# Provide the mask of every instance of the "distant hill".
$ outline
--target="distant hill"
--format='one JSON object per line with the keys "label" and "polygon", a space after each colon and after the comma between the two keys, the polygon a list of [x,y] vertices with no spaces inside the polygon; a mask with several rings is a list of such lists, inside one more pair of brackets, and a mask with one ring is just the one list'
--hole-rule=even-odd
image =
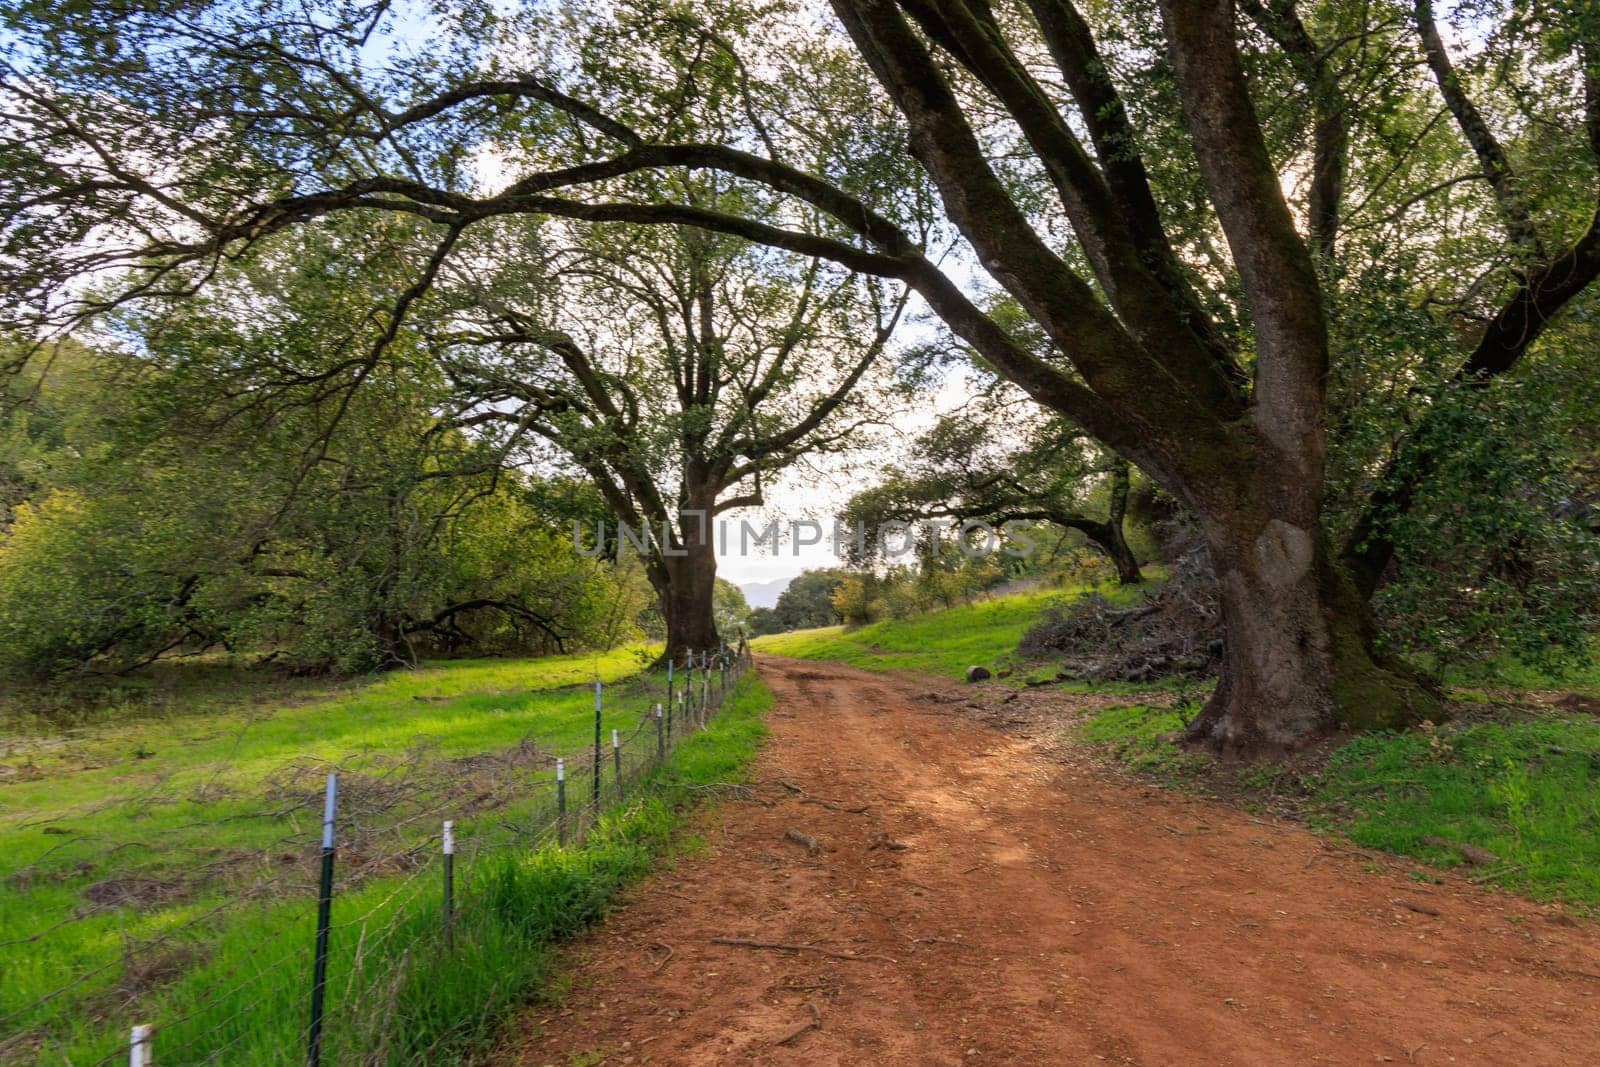
{"label": "distant hill", "polygon": [[787,577],[761,582],[744,583],[739,586],[751,608],[774,608],[779,597],[788,586],[792,579]]}

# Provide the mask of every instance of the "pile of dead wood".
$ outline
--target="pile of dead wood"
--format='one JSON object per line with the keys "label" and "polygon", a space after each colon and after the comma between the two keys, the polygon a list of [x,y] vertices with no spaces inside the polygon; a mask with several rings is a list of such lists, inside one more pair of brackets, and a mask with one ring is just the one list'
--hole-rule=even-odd
{"label": "pile of dead wood", "polygon": [[1028,660],[1062,657],[1056,680],[1145,682],[1168,677],[1209,677],[1219,669],[1223,646],[1219,604],[1210,567],[1202,551],[1193,551],[1178,561],[1170,579],[1150,592],[1144,602],[1132,607],[1120,607],[1096,592],[1049,610],[1043,619],[1026,632],[1019,646],[1019,655]]}

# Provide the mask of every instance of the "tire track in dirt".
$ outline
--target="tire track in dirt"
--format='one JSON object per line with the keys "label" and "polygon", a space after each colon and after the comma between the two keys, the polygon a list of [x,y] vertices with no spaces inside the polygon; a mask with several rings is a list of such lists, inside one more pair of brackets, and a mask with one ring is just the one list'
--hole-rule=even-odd
{"label": "tire track in dirt", "polygon": [[[761,673],[776,695],[771,738],[755,766],[759,802],[730,800],[706,819],[707,849],[645,880],[608,920],[565,952],[575,988],[562,1009],[530,1013],[501,1051],[501,1064],[631,1063],[912,1064],[1044,1063],[1233,1064],[1342,1063],[1583,1064],[1600,1061],[1600,933],[1595,924],[1555,925],[1532,903],[1455,884],[1421,886],[1301,830],[1117,779],[1080,756],[980,725],[958,702],[964,687],[763,656]],[[713,944],[716,936],[815,945],[831,955]],[[860,815],[805,802],[785,780],[814,797],[869,809]],[[822,842],[817,857],[783,836],[791,825]],[[1399,898],[1439,911],[1433,917],[1393,903]],[[906,848],[882,848],[883,834]]]}

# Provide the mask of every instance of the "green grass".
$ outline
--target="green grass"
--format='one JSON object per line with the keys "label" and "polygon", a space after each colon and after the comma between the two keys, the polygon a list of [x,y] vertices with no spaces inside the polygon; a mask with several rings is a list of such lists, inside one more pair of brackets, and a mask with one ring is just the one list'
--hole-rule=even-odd
{"label": "green grass", "polygon": [[1498,855],[1500,862],[1476,873],[1541,899],[1556,898],[1600,906],[1600,722],[1589,716],[1542,714],[1535,716],[1361,736],[1337,750],[1315,780],[1313,824],[1342,830],[1362,845],[1416,857],[1434,866],[1451,867],[1463,862],[1455,850],[1422,840],[1431,837],[1474,845]]}
{"label": "green grass", "polygon": [[[162,1062],[193,1062],[207,1049],[228,1048],[223,1063],[285,1063],[302,1036],[319,782],[330,763],[342,770],[352,845],[341,851],[341,875],[364,870],[368,876],[339,896],[335,922],[352,923],[335,942],[335,996],[344,1036],[386,1034],[396,1063],[437,1042],[435,1052],[480,1039],[490,1021],[544,966],[529,949],[590,916],[596,903],[659,848],[685,783],[735,770],[759,734],[760,689],[754,682],[705,733],[694,735],[671,756],[660,795],[601,821],[582,850],[541,850],[523,864],[529,830],[549,814],[547,752],[575,749],[593,737],[592,691],[584,683],[597,674],[608,683],[606,725],[629,729],[659,690],[659,679],[641,677],[638,649],[598,655],[456,662],[354,684],[299,691],[294,706],[261,706],[225,689],[204,700],[52,736],[40,729],[11,739],[10,772],[0,785],[1,940],[0,973],[0,1062],[24,1062],[43,1047],[54,1062],[94,1062],[136,1020],[162,1026]],[[435,976],[408,947],[437,923],[438,870],[427,843],[448,816],[455,816],[465,848],[482,848],[485,858],[464,867],[466,900],[541,901],[550,921],[513,916],[507,903],[493,922],[473,910],[463,911],[454,959]],[[204,1001],[205,1011],[184,1021],[177,1006]],[[652,751],[652,733],[628,751]]]}
{"label": "green grass", "polygon": [[1299,812],[1315,829],[1343,833],[1361,845],[1409,856],[1439,868],[1459,867],[1466,861],[1457,849],[1424,839],[1467,844],[1493,852],[1499,861],[1471,871],[1471,876],[1542,899],[1558,899],[1591,907],[1600,906],[1600,722],[1589,716],[1545,712],[1514,714],[1505,718],[1359,736],[1335,750],[1320,767],[1286,774],[1277,766],[1227,767],[1204,755],[1182,750],[1163,737],[1180,728],[1180,719],[1170,708],[1133,705],[1101,709],[1074,728],[1079,738],[1100,748],[1135,772],[1179,788],[1203,781],[1209,789],[1233,789],[1256,797],[1269,796]]}
{"label": "green grass", "polygon": [[1191,782],[1208,768],[1211,761],[1205,756],[1184,750],[1173,743],[1171,737],[1181,731],[1185,724],[1172,708],[1143,705],[1124,705],[1104,708],[1077,726],[1077,735],[1091,744],[1100,745],[1130,769],[1156,778],[1169,784],[1181,784]]}
{"label": "green grass", "polygon": [[[758,651],[799,658],[832,660],[871,670],[909,670],[958,679],[971,664],[992,667],[1011,662],[1021,637],[1049,605],[1077,598],[1085,588],[1039,590],[1007,595],[902,619],[887,620],[855,627],[832,627],[794,631],[757,638],[751,643]],[[1139,588],[1109,587],[1100,590],[1116,602],[1132,602],[1142,595]]]}
{"label": "green grass", "polygon": [[1592,696],[1600,696],[1600,642],[1589,649],[1586,662],[1564,664],[1555,669],[1526,664],[1506,654],[1485,662],[1443,671],[1443,681],[1464,696],[1486,689],[1541,690],[1562,689]]}

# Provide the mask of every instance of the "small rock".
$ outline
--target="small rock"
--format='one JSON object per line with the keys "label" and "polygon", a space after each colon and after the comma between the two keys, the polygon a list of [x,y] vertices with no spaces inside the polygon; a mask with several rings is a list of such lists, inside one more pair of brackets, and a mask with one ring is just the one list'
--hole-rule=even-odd
{"label": "small rock", "polygon": [[1600,699],[1589,697],[1575,693],[1568,693],[1556,702],[1557,706],[1567,710],[1582,712],[1600,717]]}
{"label": "small rock", "polygon": [[1550,912],[1545,915],[1546,921],[1553,924],[1565,926],[1577,926],[1578,922],[1571,916],[1564,912]]}
{"label": "small rock", "polygon": [[1438,916],[1440,913],[1438,909],[1426,904],[1403,898],[1393,898],[1392,903],[1397,906],[1428,916]]}
{"label": "small rock", "polygon": [[996,677],[1003,679],[1010,677],[1013,673],[1013,669],[1009,667],[999,669],[996,673]]}
{"label": "small rock", "polygon": [[991,672],[982,666],[974,665],[968,667],[965,672],[966,681],[970,683],[986,680],[992,677]]}
{"label": "small rock", "polygon": [[1489,850],[1467,843],[1444,838],[1434,835],[1425,835],[1420,838],[1422,843],[1441,848],[1453,850],[1460,854],[1467,863],[1476,866],[1486,866],[1499,862],[1500,857]]}

